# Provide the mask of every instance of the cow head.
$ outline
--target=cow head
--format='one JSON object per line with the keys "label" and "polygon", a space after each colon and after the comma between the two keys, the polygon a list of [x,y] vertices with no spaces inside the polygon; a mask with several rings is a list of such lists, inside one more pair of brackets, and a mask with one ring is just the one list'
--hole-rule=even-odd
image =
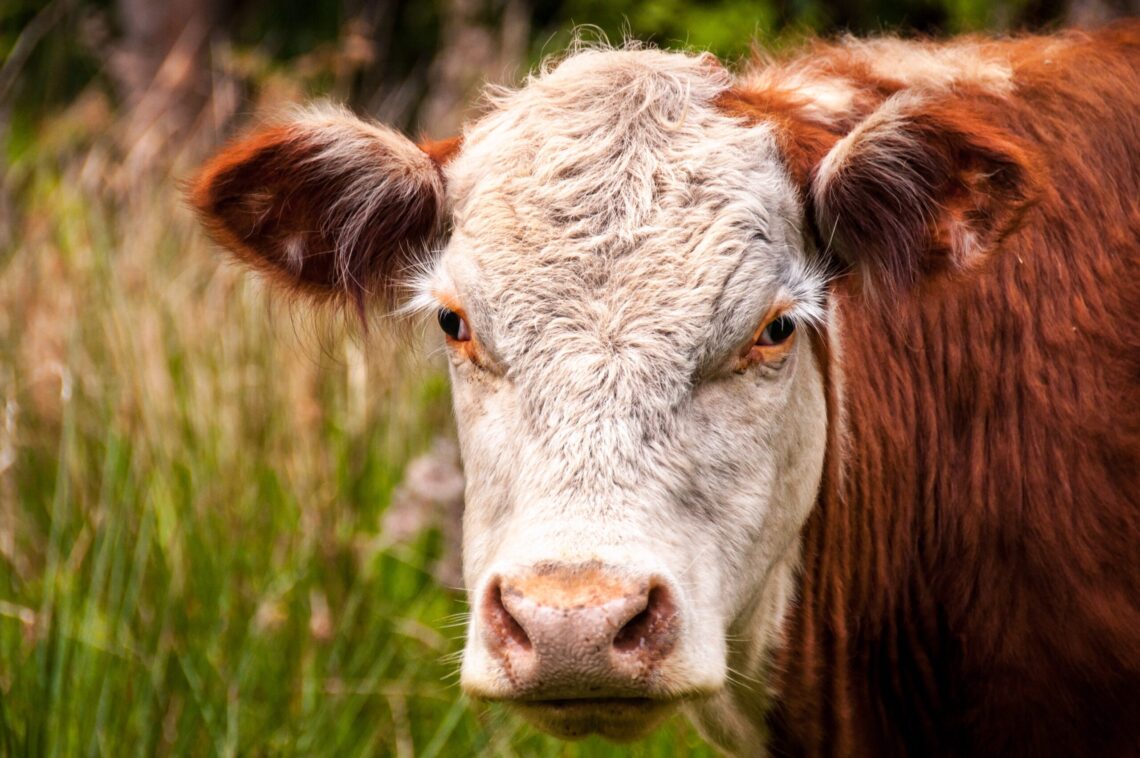
{"label": "cow head", "polygon": [[414,286],[413,305],[438,316],[447,350],[467,484],[463,560],[472,609],[461,682],[474,697],[510,701],[544,730],[570,738],[596,731],[618,740],[642,734],[683,701],[729,705],[735,700],[763,701],[765,664],[794,591],[800,531],[817,497],[828,435],[826,376],[829,274],[850,263],[896,283],[935,266],[935,256],[962,265],[1001,221],[973,200],[984,181],[1014,187],[1018,157],[995,139],[980,147],[904,100],[856,129],[805,107],[765,117],[764,106],[735,90],[731,75],[710,58],[645,50],[586,50],[531,78],[521,89],[493,94],[488,112],[454,142],[420,145],[339,111],[312,111],[232,145],[209,165],[195,186],[193,200],[216,239],[287,287],[358,303]]}

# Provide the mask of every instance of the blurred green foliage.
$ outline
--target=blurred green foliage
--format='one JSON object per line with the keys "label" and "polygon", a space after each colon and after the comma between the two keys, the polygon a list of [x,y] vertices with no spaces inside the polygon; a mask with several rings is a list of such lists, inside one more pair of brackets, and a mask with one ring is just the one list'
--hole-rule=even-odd
{"label": "blurred green foliage", "polygon": [[[1063,17],[1068,5],[1062,0],[754,0],[531,0],[523,3],[529,24],[530,64],[566,45],[573,25],[592,25],[613,41],[628,35],[662,45],[708,49],[732,61],[746,54],[753,40],[775,48],[813,34],[900,32],[934,35],[988,29],[1005,30],[1050,25]],[[384,48],[379,75],[389,83],[420,75],[439,49],[442,27],[451,8],[448,0],[273,0],[239,0],[221,6],[217,30],[239,49],[253,49],[283,65],[322,45],[335,45],[353,19],[368,18],[373,36]],[[122,8],[112,0],[54,0],[67,8],[23,68],[16,94],[16,111],[41,115],[70,101],[88,83],[107,79],[107,51],[122,28]],[[0,59],[7,58],[24,28],[48,5],[42,0],[1,0],[0,5]],[[487,0],[482,4],[484,19],[493,24],[503,13],[508,0]]]}

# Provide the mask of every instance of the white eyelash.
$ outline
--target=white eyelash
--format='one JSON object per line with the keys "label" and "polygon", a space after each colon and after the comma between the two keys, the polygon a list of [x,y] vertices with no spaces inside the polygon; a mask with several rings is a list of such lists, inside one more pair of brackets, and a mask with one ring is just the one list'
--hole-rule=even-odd
{"label": "white eyelash", "polygon": [[794,320],[798,327],[803,327],[817,331],[822,329],[827,319],[827,292],[830,278],[822,261],[797,256],[789,259],[783,293],[794,304],[785,314]]}
{"label": "white eyelash", "polygon": [[412,263],[401,278],[410,295],[395,313],[400,317],[413,317],[434,314],[444,307],[436,293],[451,289],[443,283],[447,279],[441,265],[442,250],[435,250],[432,254]]}

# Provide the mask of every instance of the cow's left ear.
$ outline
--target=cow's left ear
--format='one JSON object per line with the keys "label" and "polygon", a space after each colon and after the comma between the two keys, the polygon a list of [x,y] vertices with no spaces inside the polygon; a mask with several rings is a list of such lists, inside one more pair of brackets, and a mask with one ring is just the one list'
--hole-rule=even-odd
{"label": "cow's left ear", "polygon": [[995,247],[1015,226],[1034,194],[1028,158],[1015,139],[963,103],[930,103],[912,95],[899,94],[889,99],[831,148],[817,166],[811,178],[809,193],[822,243],[857,270],[866,280],[892,288],[906,287],[926,275],[941,271],[968,268]]}

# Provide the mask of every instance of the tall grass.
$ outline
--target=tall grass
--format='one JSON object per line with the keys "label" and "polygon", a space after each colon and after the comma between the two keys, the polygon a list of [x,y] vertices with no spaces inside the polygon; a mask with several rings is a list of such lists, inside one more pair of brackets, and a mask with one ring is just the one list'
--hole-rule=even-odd
{"label": "tall grass", "polygon": [[445,374],[413,337],[413,351],[373,334],[365,338],[302,309],[273,304],[261,287],[225,264],[196,230],[170,177],[116,177],[109,150],[67,136],[37,137],[7,167],[19,220],[0,259],[0,753],[10,755],[247,755],[709,755],[683,721],[675,720],[644,743],[619,749],[594,740],[568,745],[541,737],[503,711],[464,700],[455,681],[465,602],[460,590],[438,586],[432,570],[445,546],[436,530],[396,543],[379,534],[382,517],[408,460],[452,428]]}

